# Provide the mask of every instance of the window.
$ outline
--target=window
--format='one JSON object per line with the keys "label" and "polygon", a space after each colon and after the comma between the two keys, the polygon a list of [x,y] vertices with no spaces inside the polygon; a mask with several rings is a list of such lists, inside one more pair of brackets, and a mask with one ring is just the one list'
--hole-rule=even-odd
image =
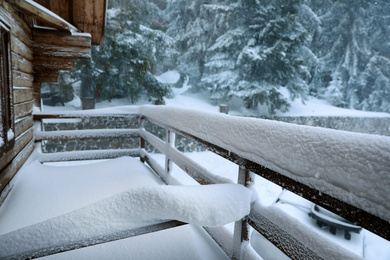
{"label": "window", "polygon": [[8,150],[13,145],[14,141],[14,122],[13,117],[12,94],[12,80],[11,76],[10,35],[9,27],[0,21],[0,69],[1,73],[0,90],[0,105],[1,109],[0,128],[0,155]]}

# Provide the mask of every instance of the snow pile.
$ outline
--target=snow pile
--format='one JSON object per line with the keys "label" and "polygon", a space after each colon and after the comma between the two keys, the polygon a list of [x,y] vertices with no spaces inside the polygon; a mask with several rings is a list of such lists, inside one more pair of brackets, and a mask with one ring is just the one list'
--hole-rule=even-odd
{"label": "snow pile", "polygon": [[154,76],[158,81],[162,83],[173,84],[177,82],[180,78],[180,73],[176,71],[168,71],[160,75],[159,76],[155,75]]}
{"label": "snow pile", "polygon": [[159,122],[164,117],[164,124],[198,137],[252,161],[276,171],[311,187],[315,187],[325,193],[369,212],[386,220],[390,221],[390,202],[388,198],[388,186],[390,182],[390,138],[386,137],[332,130],[330,129],[302,126],[266,120],[247,118],[168,107],[141,106],[140,110],[141,114]]}
{"label": "snow pile", "polygon": [[[220,226],[237,220],[249,214],[251,204],[254,199],[250,190],[238,184],[223,184],[203,186],[170,186],[160,185],[161,181],[146,167],[139,160],[128,157],[115,159],[86,165],[68,166],[49,166],[34,162],[25,165],[21,171],[17,183],[7,199],[0,209],[0,259],[5,258],[10,255],[42,249],[58,248],[58,246],[87,241],[104,236],[110,236],[136,228],[173,219],[204,226]],[[147,243],[141,248],[136,248],[137,252],[149,248],[151,244]],[[81,253],[71,253],[81,257],[85,251],[88,256],[91,250],[82,250]],[[183,233],[178,232],[178,236],[172,235],[168,238],[174,240]],[[208,250],[216,250],[211,242]],[[193,246],[187,246],[185,250],[193,250]],[[156,250],[160,250],[161,246],[156,245]],[[198,236],[204,236],[198,231]],[[109,244],[101,247],[111,247]],[[202,259],[197,257],[189,259]]]}
{"label": "snow pile", "polygon": [[122,157],[120,158],[85,165],[63,166],[53,166],[43,165],[35,161],[30,163],[26,163],[19,172],[17,182],[5,201],[0,208],[0,235],[53,218],[97,202],[121,192],[141,186],[152,186],[161,185],[162,181],[149,169],[137,159],[129,157]]}
{"label": "snow pile", "polygon": [[42,248],[54,248],[59,246],[89,239],[95,237],[102,237],[142,226],[146,223],[155,223],[161,220],[175,219],[188,223],[204,226],[221,226],[240,219],[249,214],[252,199],[250,190],[238,184],[218,184],[205,186],[164,186],[142,187],[123,192],[91,205],[46,221],[0,236],[0,258],[13,254],[27,252]]}

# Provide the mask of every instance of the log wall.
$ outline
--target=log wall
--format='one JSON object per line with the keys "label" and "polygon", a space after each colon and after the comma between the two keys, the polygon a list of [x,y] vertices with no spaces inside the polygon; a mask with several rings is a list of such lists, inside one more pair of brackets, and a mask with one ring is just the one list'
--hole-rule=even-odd
{"label": "log wall", "polygon": [[[33,50],[32,33],[30,27],[24,19],[4,0],[0,0],[0,16],[3,21],[10,25],[11,41],[11,55],[13,87],[13,100],[15,131],[15,145],[2,156],[0,162],[0,193],[4,190],[5,192],[10,190],[9,182],[26,160],[33,150],[34,145],[33,138],[33,119],[32,115],[33,109],[33,67],[32,63],[33,59]],[[1,198],[5,198],[4,193],[0,198],[1,205]]]}

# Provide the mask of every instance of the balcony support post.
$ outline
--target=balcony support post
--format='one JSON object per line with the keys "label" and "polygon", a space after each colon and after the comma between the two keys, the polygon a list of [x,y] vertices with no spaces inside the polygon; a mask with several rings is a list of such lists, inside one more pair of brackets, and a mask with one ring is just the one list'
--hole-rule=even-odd
{"label": "balcony support post", "polygon": [[[243,243],[249,243],[249,229],[250,227],[248,222],[248,218],[247,216],[242,219],[238,221],[235,222],[234,232],[233,239],[233,253],[232,258],[233,260],[237,260],[241,259],[243,247]],[[240,166],[239,169],[238,180],[238,184],[245,185],[243,186],[248,187],[253,184],[254,179],[254,175],[249,170],[244,168],[245,167]]]}
{"label": "balcony support post", "polygon": [[175,145],[175,140],[176,136],[174,132],[169,129],[167,129],[166,132],[166,142],[165,161],[165,173],[167,181],[169,182],[172,172],[173,167],[173,163],[170,157],[171,153],[171,149],[173,149]]}
{"label": "balcony support post", "polygon": [[[145,140],[142,136],[141,134],[140,137],[140,150],[146,149],[145,148]],[[145,117],[141,117],[140,120],[140,125],[139,129],[141,130],[145,128],[145,119],[146,121]],[[140,160],[143,164],[145,161],[144,157],[140,156]],[[141,156],[141,153],[140,154]]]}

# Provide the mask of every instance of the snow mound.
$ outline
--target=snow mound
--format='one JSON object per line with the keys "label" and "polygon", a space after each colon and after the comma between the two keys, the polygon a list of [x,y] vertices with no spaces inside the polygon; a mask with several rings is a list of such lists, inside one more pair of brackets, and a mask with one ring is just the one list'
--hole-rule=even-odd
{"label": "snow mound", "polygon": [[204,186],[161,186],[141,187],[117,194],[111,197],[88,206],[48,220],[31,226],[8,233],[0,237],[0,258],[5,258],[9,255],[32,251],[44,248],[51,248],[96,237],[100,237],[142,226],[146,223],[156,223],[160,220],[169,220],[173,219],[202,226],[221,226],[240,219],[249,214],[251,204],[253,200],[251,191],[243,186],[236,184],[217,184]]}
{"label": "snow mound", "polygon": [[158,76],[155,76],[156,79],[161,83],[173,84],[177,82],[180,78],[180,76],[179,72],[175,71],[168,71]]}

